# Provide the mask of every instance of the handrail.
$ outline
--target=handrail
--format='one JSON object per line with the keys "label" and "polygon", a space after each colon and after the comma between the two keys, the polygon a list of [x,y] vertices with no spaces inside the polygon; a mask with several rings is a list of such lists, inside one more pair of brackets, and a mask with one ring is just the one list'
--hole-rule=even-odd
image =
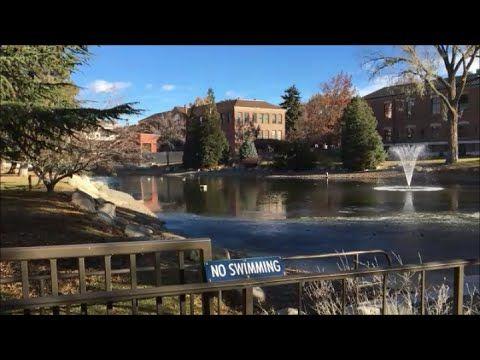
{"label": "handrail", "polygon": [[41,246],[25,247],[12,247],[0,248],[0,261],[36,260],[101,256],[110,255],[122,255],[146,253],[161,251],[179,251],[205,249],[207,252],[211,247],[209,238],[193,238],[192,239],[176,240],[155,240],[99,243],[64,245]]}
{"label": "handrail", "polygon": [[[385,304],[386,276],[391,273],[400,272],[421,272],[438,270],[455,269],[454,287],[455,301],[454,311],[457,315],[462,313],[463,301],[463,272],[465,267],[480,265],[480,259],[470,259],[466,260],[455,260],[380,268],[372,268],[351,270],[335,273],[319,273],[260,279],[249,279],[220,283],[201,283],[159,286],[140,289],[102,291],[79,294],[56,296],[49,296],[25,299],[14,299],[4,300],[0,302],[1,311],[9,311],[19,309],[32,309],[40,307],[44,307],[79,304],[79,303],[92,304],[119,302],[127,300],[169,296],[175,296],[187,294],[202,294],[239,289],[243,289],[245,294],[255,286],[273,286],[293,284],[304,284],[308,282],[340,280],[352,277],[382,275],[384,279],[384,301],[381,313],[385,313]],[[251,305],[246,313],[251,314],[253,309]],[[247,300],[254,302],[252,298]]]}
{"label": "handrail", "polygon": [[[0,248],[0,261],[19,261],[21,265],[21,272],[20,277],[14,276],[5,280],[12,280],[21,279],[23,301],[30,301],[30,280],[40,280],[40,296],[45,298],[45,280],[50,279],[52,296],[62,298],[59,294],[59,278],[79,277],[79,289],[80,295],[87,294],[86,276],[96,274],[103,275],[105,279],[105,288],[107,292],[112,291],[112,274],[121,273],[130,273],[130,285],[132,290],[137,289],[137,255],[152,252],[155,256],[155,267],[148,267],[148,271],[154,270],[156,286],[160,286],[162,282],[161,275],[162,274],[160,256],[162,252],[173,251],[177,253],[177,257],[180,283],[184,283],[185,277],[185,251],[194,250],[199,251],[199,262],[201,266],[204,262],[212,259],[211,241],[207,238],[172,240],[155,240],[101,243],[43,246]],[[29,262],[36,260],[50,260],[50,275],[46,277],[42,275],[30,276]],[[58,259],[72,258],[77,260],[77,269],[74,273],[66,274],[58,271]],[[86,257],[103,257],[104,265],[104,271],[86,271],[85,262]],[[112,256],[129,255],[129,269],[112,270]],[[205,296],[202,300],[203,311],[209,314],[212,300]],[[132,313],[137,314],[138,302],[133,297],[132,302]],[[180,298],[182,314],[186,310],[184,294]],[[162,301],[161,297],[157,297],[157,312],[160,313]],[[87,314],[86,303],[81,302],[82,313]],[[112,304],[107,302],[107,314],[112,308]],[[54,307],[53,314],[59,314],[59,307]],[[200,276],[203,280],[204,274],[200,271]],[[2,284],[13,281],[1,281]],[[25,307],[25,314],[30,313]],[[146,271],[143,267],[142,271]]]}
{"label": "handrail", "polygon": [[311,259],[330,258],[346,256],[356,256],[355,263],[357,267],[359,263],[359,255],[374,254],[379,254],[384,255],[386,259],[389,266],[393,265],[391,259],[389,255],[386,251],[378,249],[372,250],[356,251],[340,252],[323,254],[309,255],[299,255],[293,256],[283,257],[284,260],[307,260]]}

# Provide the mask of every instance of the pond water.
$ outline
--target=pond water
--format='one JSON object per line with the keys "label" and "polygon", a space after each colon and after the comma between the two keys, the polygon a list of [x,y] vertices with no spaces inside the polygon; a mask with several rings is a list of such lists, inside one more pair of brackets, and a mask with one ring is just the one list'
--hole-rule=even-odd
{"label": "pond water", "polygon": [[[399,254],[404,262],[419,262],[419,253],[423,261],[429,261],[458,258],[477,258],[480,252],[479,199],[479,185],[437,184],[413,184],[420,185],[442,186],[443,190],[407,192],[374,190],[375,186],[394,185],[404,185],[391,179],[370,183],[347,181],[263,179],[254,179],[227,177],[184,178],[180,177],[125,176],[110,179],[111,186],[144,200],[146,205],[163,220],[170,231],[189,237],[210,237],[214,246],[242,252],[250,256],[265,255],[278,255],[282,256],[356,250],[381,249]],[[202,191],[200,185],[207,185],[207,191]]]}

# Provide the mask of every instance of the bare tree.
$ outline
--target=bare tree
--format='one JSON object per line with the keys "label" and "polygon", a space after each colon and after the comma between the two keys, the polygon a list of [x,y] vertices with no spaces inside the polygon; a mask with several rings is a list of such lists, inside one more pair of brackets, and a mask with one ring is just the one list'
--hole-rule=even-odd
{"label": "bare tree", "polygon": [[154,134],[159,136],[158,140],[159,144],[167,147],[167,167],[169,164],[169,152],[175,148],[175,144],[180,142],[185,143],[186,128],[184,119],[171,113],[168,113],[164,115],[138,125],[140,131],[142,132]]}
{"label": "bare tree", "polygon": [[480,45],[439,45],[423,46],[405,45],[400,47],[399,53],[392,55],[376,52],[371,53],[366,59],[365,64],[369,65],[373,77],[386,74],[390,70],[390,74],[400,79],[408,80],[414,83],[416,91],[423,95],[426,89],[440,98],[446,112],[449,125],[449,136],[448,140],[449,148],[447,163],[454,163],[458,161],[458,122],[460,111],[460,99],[467,83],[469,71],[474,61],[480,54]]}

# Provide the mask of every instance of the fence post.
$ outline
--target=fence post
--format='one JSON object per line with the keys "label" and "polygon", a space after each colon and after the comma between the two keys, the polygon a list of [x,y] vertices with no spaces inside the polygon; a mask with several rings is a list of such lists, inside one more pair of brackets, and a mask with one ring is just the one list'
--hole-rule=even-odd
{"label": "fence post", "polygon": [[253,287],[249,287],[242,290],[243,315],[253,315]]}
{"label": "fence post", "polygon": [[464,266],[459,266],[454,268],[454,306],[453,311],[455,315],[463,315],[463,298],[464,276]]}

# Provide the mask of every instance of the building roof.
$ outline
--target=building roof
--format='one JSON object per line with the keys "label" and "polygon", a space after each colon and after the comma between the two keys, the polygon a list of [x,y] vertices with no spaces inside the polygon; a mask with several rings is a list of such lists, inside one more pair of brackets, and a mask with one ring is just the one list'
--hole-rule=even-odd
{"label": "building roof", "polygon": [[[405,94],[406,90],[410,90],[414,84],[411,83],[407,84],[395,85],[384,87],[364,96],[364,99],[371,99]],[[480,75],[476,74],[468,74],[467,81],[467,86],[479,86],[480,82]]]}
{"label": "building roof", "polygon": [[265,108],[274,109],[283,109],[283,108],[277,105],[272,104],[262,100],[240,99],[228,99],[230,100],[225,100],[218,103],[217,102],[217,107],[219,104],[226,103],[231,103],[232,106],[247,107]]}

